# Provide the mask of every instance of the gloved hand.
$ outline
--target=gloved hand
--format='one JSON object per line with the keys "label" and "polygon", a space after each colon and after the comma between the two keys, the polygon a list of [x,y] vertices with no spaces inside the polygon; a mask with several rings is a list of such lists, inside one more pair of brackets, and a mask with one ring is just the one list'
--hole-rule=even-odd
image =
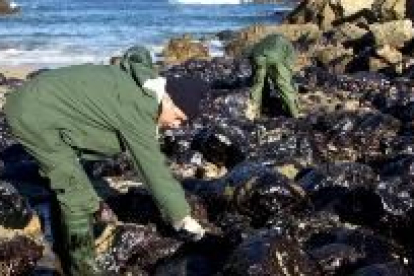
{"label": "gloved hand", "polygon": [[205,229],[194,219],[190,216],[186,216],[186,217],[177,223],[176,223],[172,226],[174,227],[176,231],[180,232],[186,236],[188,236],[191,240],[196,241],[197,241],[203,238],[205,234]]}

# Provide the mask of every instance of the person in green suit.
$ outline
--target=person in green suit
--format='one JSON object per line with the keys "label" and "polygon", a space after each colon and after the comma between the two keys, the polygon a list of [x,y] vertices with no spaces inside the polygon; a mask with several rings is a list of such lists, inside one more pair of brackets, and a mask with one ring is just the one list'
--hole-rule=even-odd
{"label": "person in green suit", "polygon": [[293,46],[284,36],[277,34],[271,34],[264,38],[253,46],[249,51],[248,56],[253,68],[253,85],[250,91],[250,98],[247,104],[246,117],[252,120],[258,117],[262,114],[262,103],[264,98],[270,91],[268,83],[271,81],[280,94],[280,98],[282,102],[282,107],[285,113],[293,117],[298,117],[299,111],[297,96],[297,92],[292,80],[293,72],[292,72],[295,60],[295,51]]}
{"label": "person in green suit", "polygon": [[128,151],[136,167],[166,220],[178,231],[182,231],[196,240],[202,238],[205,232],[198,222],[190,216],[190,209],[181,186],[174,178],[166,165],[157,140],[157,127],[177,127],[183,122],[196,114],[203,91],[195,89],[186,95],[182,95],[177,84],[173,90],[169,89],[166,79],[158,76],[152,62],[150,54],[145,48],[138,46],[130,48],[121,58],[119,65],[76,65],[42,72],[7,97],[4,109],[7,120],[16,138],[35,159],[39,164],[41,173],[50,179],[50,185],[55,193],[60,206],[63,230],[70,263],[70,275],[97,275],[94,251],[93,223],[100,220],[106,222],[116,222],[116,218],[105,206],[94,190],[80,163],[80,159],[90,159],[114,155],[123,151]]}

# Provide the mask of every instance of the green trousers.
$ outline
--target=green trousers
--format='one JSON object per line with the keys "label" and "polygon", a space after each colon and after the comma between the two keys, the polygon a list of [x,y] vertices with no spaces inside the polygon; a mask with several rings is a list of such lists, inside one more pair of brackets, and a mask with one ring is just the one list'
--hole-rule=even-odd
{"label": "green trousers", "polygon": [[100,199],[93,188],[91,183],[79,162],[75,151],[69,146],[64,146],[59,133],[55,135],[43,135],[43,126],[32,122],[30,118],[17,117],[7,119],[16,137],[25,148],[38,162],[42,173],[49,177],[51,189],[55,192],[60,207],[61,217],[63,247],[68,258],[69,266],[71,275],[81,276],[98,275],[93,270],[94,256],[94,242],[92,222],[92,214],[98,210]]}
{"label": "green trousers", "polygon": [[263,95],[270,92],[267,85],[264,84],[270,80],[278,91],[280,95],[285,111],[293,117],[297,117],[299,112],[297,96],[297,92],[292,80],[293,74],[293,68],[295,60],[295,55],[294,48],[288,40],[279,35],[269,35],[251,49],[250,59],[253,67],[253,85],[250,92],[250,100],[262,111]]}
{"label": "green trousers", "polygon": [[61,212],[62,224],[62,230],[63,238],[62,236],[64,255],[67,263],[65,268],[70,275],[75,276],[97,276],[99,273],[95,263],[94,240],[92,225],[92,216],[87,216],[84,214],[76,214],[64,210]]}

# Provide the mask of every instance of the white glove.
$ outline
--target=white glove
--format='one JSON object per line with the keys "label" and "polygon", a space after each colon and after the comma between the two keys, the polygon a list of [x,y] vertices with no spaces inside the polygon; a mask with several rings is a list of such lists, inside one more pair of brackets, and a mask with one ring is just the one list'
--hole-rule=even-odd
{"label": "white glove", "polygon": [[187,234],[191,235],[192,239],[195,241],[202,239],[205,234],[205,231],[201,225],[194,219],[190,216],[186,216],[184,219],[177,223],[173,225],[176,231],[183,231]]}

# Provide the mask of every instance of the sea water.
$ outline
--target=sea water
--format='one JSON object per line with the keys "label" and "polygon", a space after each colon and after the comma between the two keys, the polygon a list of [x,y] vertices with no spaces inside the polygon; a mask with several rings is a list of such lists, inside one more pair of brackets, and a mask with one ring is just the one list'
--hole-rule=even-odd
{"label": "sea water", "polygon": [[[34,65],[50,67],[83,63],[106,63],[111,56],[117,55],[129,47],[138,44],[144,45],[156,52],[160,50],[167,40],[185,33],[191,33],[197,37],[210,35],[222,30],[235,30],[256,23],[274,23],[279,22],[282,16],[274,15],[276,11],[284,11],[290,8],[288,4],[273,5],[253,4],[240,4],[226,5],[235,0],[197,0],[205,4],[185,4],[186,0],[15,0],[21,8],[21,12],[14,15],[0,17],[0,65]],[[217,52],[220,47],[213,47]],[[211,45],[218,46],[217,42]]]}

